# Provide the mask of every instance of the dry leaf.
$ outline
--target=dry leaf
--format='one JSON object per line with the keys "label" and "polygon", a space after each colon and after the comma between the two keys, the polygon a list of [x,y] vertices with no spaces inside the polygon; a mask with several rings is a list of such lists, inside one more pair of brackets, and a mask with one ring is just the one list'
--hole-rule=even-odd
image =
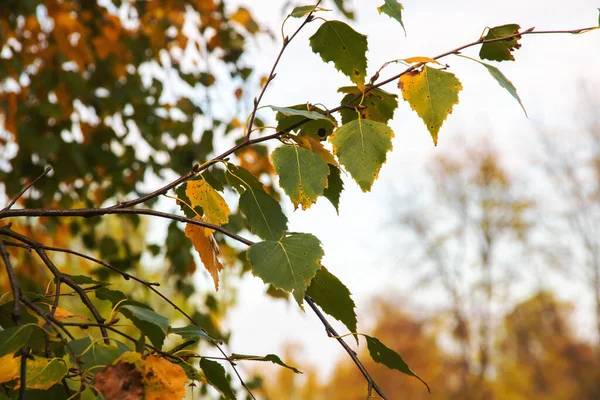
{"label": "dry leaf", "polygon": [[204,227],[199,226],[188,223],[185,229],[185,235],[191,240],[205,267],[212,277],[215,285],[215,289],[218,290],[219,279],[218,272],[224,268],[217,258],[219,250],[216,242],[212,235],[206,236]]}

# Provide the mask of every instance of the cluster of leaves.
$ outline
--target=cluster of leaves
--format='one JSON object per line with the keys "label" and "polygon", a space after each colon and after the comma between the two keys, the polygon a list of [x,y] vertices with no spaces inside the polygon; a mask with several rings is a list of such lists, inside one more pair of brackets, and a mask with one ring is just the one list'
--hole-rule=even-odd
{"label": "cluster of leaves", "polygon": [[[439,129],[457,101],[462,83],[437,60],[475,45],[481,45],[480,59],[511,61],[521,35],[518,25],[497,26],[472,43],[433,58],[419,57],[391,61],[367,80],[367,37],[341,21],[314,17],[325,10],[317,4],[293,8],[290,18],[304,20],[293,35],[284,37],[281,53],[304,25],[323,21],[310,40],[312,51],[349,78],[353,85],[338,89],[344,96],[340,105],[329,109],[313,105],[269,106],[276,114],[275,133],[254,138],[251,134],[269,129],[256,117],[263,94],[275,76],[273,71],[263,82],[239,141],[225,153],[212,157],[214,133],[243,127],[237,120],[227,123],[213,119],[211,128],[195,136],[194,121],[205,110],[185,97],[173,103],[165,100],[164,86],[158,78],[140,73],[144,67],[174,68],[177,78],[197,88],[214,86],[216,79],[208,69],[186,74],[181,54],[193,35],[183,33],[185,21],[194,21],[198,50],[218,59],[234,79],[246,80],[252,70],[241,66],[245,40],[261,30],[246,8],[227,15],[224,4],[200,0],[185,2],[138,2],[115,7],[125,18],[94,2],[25,2],[8,6],[1,20],[3,44],[11,61],[0,65],[0,78],[6,86],[18,86],[16,90],[0,90],[0,98],[9,136],[7,141],[18,144],[8,170],[0,173],[8,195],[21,199],[23,179],[41,174],[45,164],[61,161],[52,175],[39,180],[38,193],[20,202],[26,208],[11,210],[12,203],[0,212],[0,219],[29,216],[86,217],[122,214],[137,220],[140,214],[171,219],[164,253],[177,275],[185,276],[196,269],[190,248],[194,247],[218,290],[221,253],[228,254],[277,292],[290,294],[302,309],[307,302],[325,324],[330,335],[337,336],[315,305],[344,324],[358,342],[356,308],[347,287],[321,264],[324,253],[319,239],[308,233],[290,232],[274,177],[296,208],[307,209],[323,196],[338,209],[343,186],[342,171],[347,171],[365,193],[371,189],[392,147],[393,131],[388,125],[398,105],[397,96],[379,87],[397,81],[403,97],[424,121],[436,145]],[[291,369],[276,356],[228,355],[220,348],[222,335],[184,312],[149,283],[125,271],[133,258],[129,253],[122,268],[72,250],[52,248],[5,225],[0,227],[0,246],[14,300],[3,304],[0,356],[4,362],[0,380],[9,396],[16,396],[22,388],[89,398],[147,398],[182,397],[186,380],[202,381],[202,392],[210,385],[228,399],[236,396],[223,365],[190,349],[202,340],[217,348],[235,371],[235,360],[269,361]],[[135,280],[160,296],[190,321],[190,326],[177,327],[149,305],[107,285],[105,281],[61,272],[46,253],[51,251],[66,252],[92,261],[128,280]],[[21,290],[6,247],[33,250],[53,276],[54,292],[41,295]],[[419,379],[400,356],[375,337],[364,335],[372,360]],[[148,195],[138,195],[136,184],[150,170],[161,176],[168,169],[183,176]],[[172,188],[184,216],[135,207],[142,202],[152,202]],[[83,322],[70,322],[80,316],[59,307],[62,284],[72,289],[87,309]],[[96,243],[94,234],[87,244],[82,234],[84,245],[106,257],[120,251],[114,241]],[[477,60],[520,102],[514,87],[497,68]],[[400,3],[387,0],[378,10],[402,24]],[[405,63],[408,69],[380,82],[380,71],[392,63]],[[111,304],[109,318],[103,318],[89,296]],[[70,331],[84,332],[99,327],[101,338],[78,338]],[[107,199],[121,198],[132,193],[140,197],[111,206],[103,206]],[[385,395],[365,370],[361,369],[371,391]],[[136,148],[143,144],[151,150],[146,162],[140,161]],[[119,323],[121,316],[130,321],[138,334],[133,336]],[[281,145],[270,152],[259,143],[278,139]],[[166,351],[171,335],[180,337],[182,341]],[[256,243],[240,235],[247,232],[261,240]],[[193,294],[193,286],[178,286],[184,293]],[[358,367],[362,364],[339,338]],[[344,14],[351,15],[341,1],[335,1]],[[251,385],[239,379],[252,398]],[[183,232],[175,221],[187,223]],[[75,224],[74,236],[84,229]],[[153,247],[156,256],[164,250]],[[129,142],[137,135],[136,146]]]}

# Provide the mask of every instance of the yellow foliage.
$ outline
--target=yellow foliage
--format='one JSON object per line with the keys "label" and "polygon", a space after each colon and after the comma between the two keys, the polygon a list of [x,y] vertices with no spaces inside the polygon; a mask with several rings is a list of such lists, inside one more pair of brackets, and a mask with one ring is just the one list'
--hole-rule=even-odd
{"label": "yellow foliage", "polygon": [[8,354],[0,358],[0,383],[5,383],[18,378],[20,373],[20,363],[21,357],[14,357],[14,354]]}
{"label": "yellow foliage", "polygon": [[218,290],[219,280],[218,272],[224,268],[217,257],[219,250],[216,242],[212,235],[206,236],[204,227],[199,226],[188,223],[185,229],[185,234],[192,242],[196,251],[198,252],[205,267],[212,277],[215,285],[215,289]]}

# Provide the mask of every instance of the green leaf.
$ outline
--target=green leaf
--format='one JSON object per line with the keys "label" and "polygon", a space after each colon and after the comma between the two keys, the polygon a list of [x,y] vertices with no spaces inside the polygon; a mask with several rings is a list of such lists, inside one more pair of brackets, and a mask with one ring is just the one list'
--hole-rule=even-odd
{"label": "green leaf", "polygon": [[303,373],[295,368],[284,363],[277,355],[273,354],[269,354],[264,356],[245,355],[232,353],[231,357],[232,360],[239,360],[262,361],[269,361],[275,364],[279,365],[283,367],[291,370],[296,373]]}
{"label": "green leaf", "polygon": [[192,325],[187,326],[175,328],[170,327],[168,332],[171,333],[176,334],[180,336],[185,339],[198,339],[202,338],[212,343],[214,340],[205,330],[198,326]]}
{"label": "green leaf", "polygon": [[34,360],[28,360],[26,366],[26,387],[30,389],[40,389],[44,390],[48,389],[65,377],[68,371],[66,364],[62,359],[58,358],[48,359],[49,358],[34,357]]}
{"label": "green leaf", "polygon": [[506,89],[511,96],[516,99],[522,108],[527,117],[527,113],[524,106],[521,101],[520,97],[518,96],[517,91],[515,87],[509,79],[497,68],[493,66],[475,59],[469,57],[465,57],[477,62],[485,67],[493,78],[495,79],[502,88]]}
{"label": "green leaf", "polygon": [[[357,333],[357,319],[355,311],[355,304],[351,297],[351,294],[347,287],[323,266],[316,274],[305,293],[312,298],[323,310],[326,313],[343,323],[351,333]],[[358,345],[358,336],[354,335],[356,340]]]}
{"label": "green leaf", "polygon": [[109,285],[109,283],[102,281],[96,280],[88,276],[80,275],[74,275],[64,274],[64,275],[69,277],[70,278],[76,283],[80,285],[92,285],[105,286]]}
{"label": "green leaf", "polygon": [[355,19],[354,18],[354,12],[350,10],[348,10],[345,6],[345,0],[334,0],[334,3],[339,10],[345,17],[351,20]]}
{"label": "green leaf", "polygon": [[149,309],[134,305],[124,305],[119,308],[120,312],[133,322],[136,327],[150,339],[155,347],[162,348],[169,325],[168,319],[165,317]]}
{"label": "green leaf", "polygon": [[[335,126],[337,126],[337,122],[334,117],[330,115],[325,118],[327,119],[314,119],[304,123],[298,127],[291,129],[295,126],[306,119],[306,117],[299,115],[288,115],[278,112],[276,115],[276,119],[278,123],[277,130],[288,132],[295,131],[304,136],[310,136],[318,140],[323,140],[331,134]],[[324,116],[325,112],[323,109],[315,106],[309,105],[310,112],[314,113],[318,113]],[[305,104],[296,105],[287,107],[285,108],[303,111],[307,110],[307,105]]]}
{"label": "green leaf", "polygon": [[[122,354],[124,353],[124,344],[120,347],[115,345],[109,345],[96,341],[92,344],[90,337],[83,338],[69,342],[70,347],[77,356],[81,362],[81,366],[83,370],[87,371],[93,375],[98,369],[93,367],[110,365],[115,360]],[[76,364],[75,360],[71,359],[72,364]]]}
{"label": "green leaf", "polygon": [[277,241],[265,241],[253,244],[248,250],[247,255],[251,265],[253,274],[259,277],[266,283],[289,292],[293,290],[293,294],[298,304],[302,305],[305,290],[317,271],[321,268],[319,262],[324,254],[319,240],[311,234],[293,233]]}
{"label": "green leaf", "polygon": [[406,35],[406,30],[403,23],[402,18],[402,12],[403,8],[402,4],[394,0],[384,0],[384,4],[378,7],[377,8],[379,14],[383,13],[394,19],[400,23]]}
{"label": "green leaf", "polygon": [[28,324],[9,328],[8,329],[0,330],[0,357],[13,353],[26,344],[31,335],[36,328],[36,325],[32,324]]}
{"label": "green leaf", "polygon": [[338,128],[330,139],[333,145],[334,151],[340,162],[348,171],[364,192],[369,191],[374,181],[377,177],[382,164],[386,161],[386,154],[392,147],[391,141],[394,134],[392,130],[386,125],[382,123],[370,120],[357,119],[345,124]]}
{"label": "green leaf", "polygon": [[438,133],[445,119],[452,111],[453,106],[459,102],[458,93],[462,89],[462,85],[455,75],[451,73],[439,70],[435,68],[424,66],[422,70],[410,72],[400,77],[399,86],[402,91],[403,98],[408,102],[413,110],[419,115],[426,125],[432,137],[434,144],[437,145]]}
{"label": "green leaf", "polygon": [[299,109],[288,107],[281,107],[271,105],[267,106],[275,111],[284,115],[289,116],[299,116],[313,120],[324,120],[331,124],[331,120],[327,116],[315,111],[309,111],[305,109]]}
{"label": "green leaf", "polygon": [[204,373],[204,375],[209,384],[216,388],[225,398],[230,399],[235,399],[235,395],[231,387],[226,375],[225,370],[219,363],[205,358],[200,359],[200,367]]}
{"label": "green leaf", "polygon": [[239,210],[247,217],[250,228],[253,233],[264,239],[279,239],[287,229],[287,217],[284,215],[280,205],[274,198],[265,192],[262,184],[248,171],[241,167],[238,167],[232,164],[228,164],[226,174],[226,178],[230,185],[242,193],[239,202]]}
{"label": "green leaf", "polygon": [[369,352],[372,358],[375,362],[380,363],[391,369],[397,370],[403,373],[414,377],[421,381],[427,388],[430,394],[431,391],[427,383],[412,371],[399,354],[387,347],[376,338],[367,335],[363,335],[366,339]]}
{"label": "green leaf", "polygon": [[315,5],[309,5],[305,6],[301,6],[295,7],[289,15],[294,18],[301,18],[307,15],[311,12],[316,9]]}
{"label": "green leaf", "polygon": [[331,203],[334,207],[339,216],[339,204],[341,193],[343,190],[343,182],[341,178],[341,172],[339,168],[330,164],[329,166],[328,184],[323,193],[323,196],[327,198]]}
{"label": "green leaf", "polygon": [[[482,59],[497,61],[502,61],[509,60],[514,61],[514,57],[511,52],[521,46],[518,42],[520,35],[507,40],[501,40],[487,43],[483,43],[478,56]],[[520,28],[519,24],[508,24],[489,29],[487,34],[483,40],[490,40],[510,36],[518,33]]]}
{"label": "green leaf", "polygon": [[364,87],[364,83],[366,76],[367,58],[366,60],[367,42],[367,37],[355,31],[348,25],[340,21],[326,21],[320,27],[314,35],[310,38],[310,42],[313,52],[318,53],[325,62],[332,61],[337,69],[346,75],[355,83],[360,87]]}
{"label": "green leaf", "polygon": [[598,8],[599,13],[598,22],[598,26],[600,26],[600,8]]}
{"label": "green leaf", "polygon": [[287,145],[275,149],[272,153],[271,157],[276,171],[280,178],[280,185],[288,195],[292,201],[295,209],[301,204],[303,210],[308,208],[322,195],[327,182],[328,169],[327,164],[320,156],[303,147],[292,145]]}
{"label": "green leaf", "polygon": [[[394,112],[398,106],[397,95],[389,93],[381,89],[377,88],[373,89],[362,96],[362,91],[357,87],[350,86],[339,88],[337,92],[346,93],[340,104],[356,107],[360,105],[366,108],[359,110],[361,118],[386,123],[393,118]],[[356,110],[344,108],[340,112],[342,119],[342,125],[358,118],[358,114]],[[356,100],[350,101],[350,100],[358,96]]]}
{"label": "green leaf", "polygon": [[106,300],[111,302],[113,306],[114,306],[123,300],[127,300],[130,298],[121,291],[104,288],[101,288],[95,291],[96,297],[101,300]]}

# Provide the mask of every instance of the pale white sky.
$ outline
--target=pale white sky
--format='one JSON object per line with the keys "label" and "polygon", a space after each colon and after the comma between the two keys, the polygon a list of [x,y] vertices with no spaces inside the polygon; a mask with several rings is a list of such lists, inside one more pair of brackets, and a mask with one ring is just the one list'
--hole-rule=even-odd
{"label": "pale white sky", "polygon": [[[359,331],[369,333],[369,299],[377,294],[392,293],[409,296],[410,276],[393,265],[401,260],[390,260],[385,253],[389,246],[389,231],[383,232],[392,187],[401,189],[420,180],[424,166],[436,152],[453,152],[465,137],[486,134],[486,139],[508,152],[514,168],[525,168],[528,161],[524,156],[536,144],[530,135],[535,124],[555,125],[568,122],[581,80],[589,87],[600,87],[600,31],[584,35],[532,35],[521,39],[522,48],[515,52],[516,62],[495,64],[516,86],[529,115],[527,119],[516,101],[493,80],[482,66],[453,56],[444,60],[463,84],[460,101],[440,131],[438,147],[434,147],[425,126],[406,103],[401,103],[390,125],[395,132],[394,147],[371,193],[363,194],[349,177],[345,178],[346,189],[342,195],[339,217],[328,202],[320,201],[309,210],[290,213],[290,231],[311,232],[321,239],[325,250],[324,265],[344,282],[354,295],[359,319]],[[433,56],[477,39],[485,27],[513,23],[542,30],[588,27],[598,24],[597,2],[589,0],[562,1],[552,0],[511,0],[500,2],[457,0],[451,2],[442,1],[405,1],[403,18],[407,31],[406,37],[397,22],[377,14],[375,1],[354,1],[358,21],[351,26],[369,37],[369,70],[371,74],[385,61],[414,56]],[[281,353],[284,342],[304,342],[305,352],[300,356],[327,374],[338,357],[344,357],[344,353],[335,341],[327,337],[322,326],[311,312],[301,313],[295,304],[285,304],[264,295],[264,284],[257,278],[247,277],[240,288],[237,307],[228,315],[228,326],[233,332],[231,351],[258,354]],[[263,104],[289,105],[307,102],[320,102],[330,107],[339,104],[341,97],[335,89],[350,82],[331,65],[324,65],[308,46],[308,39],[319,26],[314,22],[293,41],[278,68],[278,75],[266,95]],[[271,1],[252,1],[250,6],[255,16],[279,32],[282,11]],[[279,48],[279,43],[262,40],[251,59],[257,61],[257,70],[267,74]],[[440,302],[444,299],[412,299],[414,306]],[[385,78],[399,72],[391,67],[381,75]],[[466,55],[476,55],[479,48],[464,51]],[[399,93],[391,83],[385,90]],[[335,13],[323,15],[329,19],[339,18]]]}

